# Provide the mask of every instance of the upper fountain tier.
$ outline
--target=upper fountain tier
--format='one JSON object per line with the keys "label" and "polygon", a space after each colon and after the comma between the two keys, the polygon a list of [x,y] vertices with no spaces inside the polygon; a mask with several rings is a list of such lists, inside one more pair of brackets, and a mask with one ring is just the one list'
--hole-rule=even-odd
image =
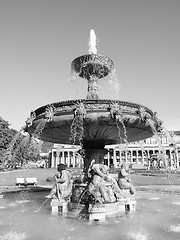
{"label": "upper fountain tier", "polygon": [[96,36],[94,30],[90,30],[89,49],[89,54],[83,55],[78,57],[72,61],[71,66],[71,72],[74,73],[80,77],[86,79],[88,84],[87,92],[88,92],[86,99],[90,100],[95,99],[99,99],[98,88],[98,81],[99,79],[107,77],[109,74],[113,75],[114,67],[113,61],[108,57],[101,55],[97,54],[96,41]]}
{"label": "upper fountain tier", "polygon": [[88,80],[94,79],[98,80],[98,79],[106,77],[107,75],[113,71],[114,67],[113,61],[109,58],[102,55],[94,54],[88,54],[86,55],[85,55],[78,57],[72,61],[72,66],[71,64],[72,70],[73,70],[81,77]]}

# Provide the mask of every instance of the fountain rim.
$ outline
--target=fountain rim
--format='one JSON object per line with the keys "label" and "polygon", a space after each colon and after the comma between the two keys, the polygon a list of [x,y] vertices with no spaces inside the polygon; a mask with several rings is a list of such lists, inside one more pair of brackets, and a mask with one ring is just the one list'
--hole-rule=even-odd
{"label": "fountain rim", "polygon": [[124,106],[133,107],[139,109],[140,107],[145,108],[146,112],[147,111],[152,117],[154,113],[152,110],[145,106],[140,104],[126,101],[121,100],[109,99],[76,99],[72,100],[67,100],[56,102],[50,103],[42,106],[34,110],[34,111],[37,117],[45,112],[47,107],[52,105],[53,106],[56,108],[70,105],[69,106],[74,104],[74,105],[81,102],[87,104],[106,104],[117,103],[121,105],[119,106]]}
{"label": "fountain rim", "polygon": [[[152,125],[147,121],[153,122],[154,127],[157,128],[159,124],[156,114],[149,109],[139,104],[124,101],[108,99],[77,99],[75,100],[70,100],[52,103],[41,107],[31,112],[30,119],[31,117],[30,125],[26,127],[26,131],[31,134],[35,131],[36,125],[40,124],[42,119],[46,119],[47,127],[44,133],[43,141],[58,143],[63,144],[68,143],[69,139],[65,136],[65,132],[69,135],[70,126],[74,119],[76,115],[81,116],[84,120],[88,124],[89,119],[92,119],[92,125],[94,121],[95,123],[98,116],[102,117],[103,121],[108,122],[105,124],[114,128],[116,124],[116,115],[120,118],[119,122],[123,121],[122,127],[125,122],[130,129],[134,131],[133,128],[137,129],[138,138],[132,138],[130,135],[128,138],[128,142],[133,142],[142,140],[152,136],[153,134],[153,130],[148,130]],[[68,129],[65,131],[62,128],[63,133],[63,137],[61,142],[58,138],[52,140],[56,134],[52,132],[51,135],[46,136],[46,134],[49,134],[47,129],[53,129],[57,127],[53,122],[59,122],[60,120],[66,124]],[[100,136],[107,145],[118,144],[120,141],[111,137],[107,139],[106,136],[107,132],[104,137]],[[84,140],[91,140],[92,136],[87,132],[88,138]],[[145,136],[141,136],[142,129],[146,132]],[[118,135],[115,137],[119,139]],[[96,127],[94,131],[97,131]],[[123,133],[126,134],[124,131],[123,129]],[[135,122],[135,126],[133,125]]]}

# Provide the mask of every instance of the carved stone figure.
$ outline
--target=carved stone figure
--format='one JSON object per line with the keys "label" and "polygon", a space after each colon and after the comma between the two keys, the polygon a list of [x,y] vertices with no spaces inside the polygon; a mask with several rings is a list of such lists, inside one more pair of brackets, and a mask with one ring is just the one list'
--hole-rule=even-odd
{"label": "carved stone figure", "polygon": [[99,164],[95,164],[91,163],[89,171],[89,173],[91,176],[91,180],[89,184],[89,193],[92,194],[95,200],[95,202],[104,203],[108,203],[115,202],[117,199],[120,192],[120,190],[117,183],[115,179],[109,176],[111,175],[108,174],[109,168],[109,167],[101,163],[101,159]]}
{"label": "carved stone figure", "polygon": [[122,189],[129,189],[131,195],[132,193],[132,195],[135,194],[136,191],[132,183],[131,184],[131,180],[128,177],[129,173],[129,169],[127,165],[127,164],[122,163],[121,168],[118,174],[118,184],[121,190]]}
{"label": "carved stone figure", "polygon": [[59,200],[62,199],[68,198],[71,194],[73,181],[70,172],[66,170],[66,165],[62,164],[59,164],[57,167],[57,169],[58,173],[54,175],[55,180],[55,184],[51,190],[49,194],[49,195],[46,196],[46,198],[58,198]]}

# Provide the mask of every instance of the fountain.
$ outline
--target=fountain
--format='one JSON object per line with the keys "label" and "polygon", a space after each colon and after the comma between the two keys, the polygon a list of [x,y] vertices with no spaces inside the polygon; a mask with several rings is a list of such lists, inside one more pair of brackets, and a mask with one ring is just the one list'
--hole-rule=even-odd
{"label": "fountain", "polygon": [[[96,43],[96,36],[93,29],[90,33],[89,53],[78,57],[73,60],[71,66],[73,72],[78,76],[86,80],[88,85],[86,99],[81,99],[57,102],[43,106],[31,112],[30,117],[27,119],[25,129],[30,135],[37,137],[44,141],[61,144],[77,144],[81,145],[84,159],[84,169],[88,169],[93,158],[97,165],[101,156],[106,154],[105,145],[118,144],[127,144],[131,142],[139,141],[150,137],[162,129],[162,122],[158,119],[156,114],[146,107],[138,104],[124,101],[107,99],[100,99],[98,91],[98,83],[100,79],[105,79],[108,75],[112,76],[115,71],[113,61],[108,57],[97,54]],[[96,213],[97,216],[93,219],[100,218],[100,215],[106,216],[119,210],[131,210],[135,205],[135,201],[127,197],[118,201],[114,204],[103,204],[102,208],[95,204],[90,204],[84,191],[86,190],[87,184],[82,183],[76,184],[75,189],[79,188],[80,192],[78,200],[74,202],[74,208],[78,209],[77,204],[81,205],[79,213],[88,203],[87,213]],[[73,209],[73,195],[70,202]]]}

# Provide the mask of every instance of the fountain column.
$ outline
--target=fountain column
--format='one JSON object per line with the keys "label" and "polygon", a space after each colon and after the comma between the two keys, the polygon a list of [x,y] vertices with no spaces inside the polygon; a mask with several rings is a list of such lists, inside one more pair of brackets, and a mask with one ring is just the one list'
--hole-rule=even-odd
{"label": "fountain column", "polygon": [[91,142],[84,142],[83,145],[83,153],[82,153],[84,160],[84,168],[88,168],[92,160],[95,160],[95,163],[99,163],[100,157],[104,157],[107,152],[107,149],[103,148],[105,147],[105,144],[100,142],[101,143]]}
{"label": "fountain column", "polygon": [[88,91],[86,99],[88,100],[91,99],[89,100],[95,99],[95,100],[99,99],[98,92],[98,87],[97,78],[96,78],[93,76],[91,76],[88,80]]}

